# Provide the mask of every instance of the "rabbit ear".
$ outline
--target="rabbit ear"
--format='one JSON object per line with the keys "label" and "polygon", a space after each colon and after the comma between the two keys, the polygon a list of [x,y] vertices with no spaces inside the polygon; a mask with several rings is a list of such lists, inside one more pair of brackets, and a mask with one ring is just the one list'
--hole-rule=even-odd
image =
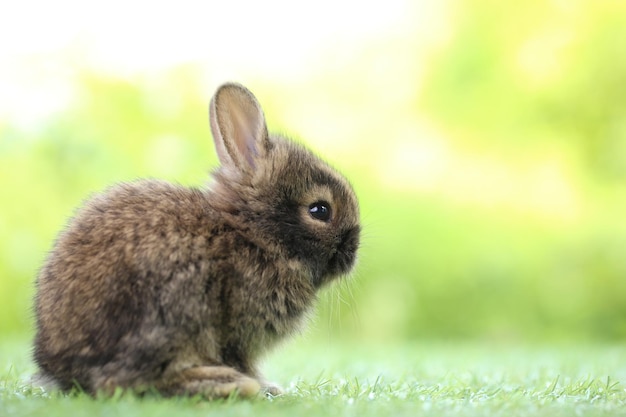
{"label": "rabbit ear", "polygon": [[233,166],[242,171],[248,172],[254,170],[259,159],[264,157],[269,145],[268,133],[263,112],[258,102],[252,93],[242,85],[231,83],[220,86],[210,103],[210,125],[219,159],[223,165]]}

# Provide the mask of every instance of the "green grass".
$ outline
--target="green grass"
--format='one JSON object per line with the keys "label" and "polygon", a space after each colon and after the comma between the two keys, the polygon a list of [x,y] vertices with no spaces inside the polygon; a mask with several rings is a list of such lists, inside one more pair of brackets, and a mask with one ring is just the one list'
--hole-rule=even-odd
{"label": "green grass", "polygon": [[267,376],[285,387],[287,392],[285,396],[244,401],[234,399],[212,402],[190,399],[137,398],[129,395],[93,399],[84,395],[68,396],[48,393],[27,384],[27,378],[34,368],[28,357],[28,344],[22,341],[4,342],[0,345],[0,416],[131,416],[259,416],[397,416],[401,415],[526,416],[626,415],[626,349],[620,346],[586,346],[563,345],[524,347],[506,345],[429,343],[391,346],[375,345],[344,345],[337,342],[317,343],[301,340],[269,356],[264,366]]}

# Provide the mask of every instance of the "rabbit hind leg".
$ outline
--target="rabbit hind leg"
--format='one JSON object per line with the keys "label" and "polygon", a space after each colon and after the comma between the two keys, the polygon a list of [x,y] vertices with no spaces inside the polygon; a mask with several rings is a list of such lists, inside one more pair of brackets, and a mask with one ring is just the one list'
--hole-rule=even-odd
{"label": "rabbit hind leg", "polygon": [[257,380],[226,366],[196,366],[187,368],[165,378],[156,384],[156,389],[162,394],[168,396],[190,396],[199,395],[208,399],[226,398],[235,395],[244,398],[250,398],[255,396],[261,391],[261,384]]}

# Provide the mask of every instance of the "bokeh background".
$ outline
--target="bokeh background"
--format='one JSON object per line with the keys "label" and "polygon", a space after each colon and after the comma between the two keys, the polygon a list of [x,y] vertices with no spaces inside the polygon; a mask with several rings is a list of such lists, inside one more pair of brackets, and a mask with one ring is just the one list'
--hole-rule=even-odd
{"label": "bokeh background", "polygon": [[282,0],[214,2],[84,2],[60,0],[15,2],[2,8],[0,31],[0,339],[29,337],[33,331],[31,305],[36,274],[56,235],[84,198],[114,182],[153,176],[200,186],[217,163],[207,122],[208,101],[217,86],[228,79],[244,83],[257,95],[265,110],[271,130],[292,135],[315,149],[351,179],[361,200],[364,234],[359,266],[353,276],[325,294],[309,337],[393,342],[436,339],[469,339],[519,341],[626,341],[626,1],[534,0],[513,3],[490,0],[388,0],[383,3],[323,0],[307,4]]}

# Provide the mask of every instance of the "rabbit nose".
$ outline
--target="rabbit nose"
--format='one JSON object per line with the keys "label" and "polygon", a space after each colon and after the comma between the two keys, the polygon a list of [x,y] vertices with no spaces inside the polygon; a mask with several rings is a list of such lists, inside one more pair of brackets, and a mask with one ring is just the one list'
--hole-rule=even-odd
{"label": "rabbit nose", "polygon": [[340,250],[346,252],[357,251],[359,244],[360,230],[360,226],[355,226],[343,232],[339,246]]}

